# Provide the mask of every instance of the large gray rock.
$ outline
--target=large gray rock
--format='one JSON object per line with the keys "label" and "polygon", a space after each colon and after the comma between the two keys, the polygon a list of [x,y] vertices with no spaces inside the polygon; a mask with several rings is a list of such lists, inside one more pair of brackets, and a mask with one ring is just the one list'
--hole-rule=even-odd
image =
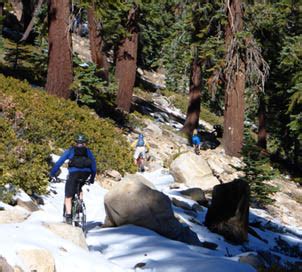
{"label": "large gray rock", "polygon": [[45,249],[24,249],[19,251],[18,250],[17,254],[22,260],[25,265],[26,269],[26,271],[30,271],[49,272],[54,272],[56,271],[55,266],[55,262],[54,258],[51,253],[51,252]]}
{"label": "large gray rock", "polygon": [[214,176],[211,169],[205,159],[201,155],[197,155],[191,151],[186,153],[182,154],[174,160],[170,166],[170,171],[174,178],[176,182],[183,183],[190,187],[198,187],[204,190],[211,190],[215,185],[220,184],[219,180]]}
{"label": "large gray rock", "polygon": [[203,243],[200,242],[196,234],[187,227],[178,222],[173,213],[170,199],[164,194],[149,187],[145,184],[136,180],[134,181],[129,179],[123,180],[118,185],[113,187],[105,196],[104,202],[106,213],[105,227],[119,226],[128,224],[132,224],[150,229],[168,238],[184,242],[194,245],[203,246]]}
{"label": "large gray rock", "polygon": [[245,242],[248,236],[248,227],[249,205],[249,201],[250,191],[249,186],[245,181],[238,179],[232,182],[215,186],[212,195],[212,201],[205,218],[205,225],[212,231],[221,234],[228,240],[234,243],[239,244]]}

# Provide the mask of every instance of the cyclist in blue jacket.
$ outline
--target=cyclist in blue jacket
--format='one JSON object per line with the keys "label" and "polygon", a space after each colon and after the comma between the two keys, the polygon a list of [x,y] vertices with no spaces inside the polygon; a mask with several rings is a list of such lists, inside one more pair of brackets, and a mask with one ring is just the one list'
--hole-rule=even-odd
{"label": "cyclist in blue jacket", "polygon": [[[52,168],[50,172],[50,177],[55,178],[58,171],[65,161],[69,159],[68,169],[69,173],[66,181],[65,188],[65,198],[64,202],[65,206],[65,215],[66,223],[71,224],[72,220],[71,213],[72,198],[76,192],[79,180],[87,180],[89,177],[89,182],[90,184],[94,183],[95,178],[96,174],[96,163],[94,155],[88,147],[86,147],[87,141],[86,136],[82,134],[78,134],[75,138],[75,145],[66,150]],[[83,199],[82,190],[82,186],[85,184],[80,184],[80,198]]]}
{"label": "cyclist in blue jacket", "polygon": [[192,137],[192,144],[196,153],[199,153],[200,149],[201,143],[200,137],[199,137],[197,129],[194,129]]}

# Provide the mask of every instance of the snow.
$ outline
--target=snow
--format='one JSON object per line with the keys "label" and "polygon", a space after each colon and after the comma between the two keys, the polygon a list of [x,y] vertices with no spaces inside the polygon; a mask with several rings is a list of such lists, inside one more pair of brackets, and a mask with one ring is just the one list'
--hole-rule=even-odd
{"label": "snow", "polygon": [[[251,272],[256,271],[252,266],[238,262],[239,257],[246,253],[261,250],[273,251],[275,255],[279,256],[284,263],[287,261],[294,262],[299,260],[298,256],[288,256],[275,248],[277,239],[281,239],[291,245],[302,249],[302,232],[299,228],[283,226],[278,223],[267,219],[269,215],[263,210],[251,209],[250,216],[250,222],[260,222],[264,229],[253,228],[267,243],[249,235],[249,241],[243,245],[232,245],[225,241],[222,236],[209,231],[203,224],[207,209],[197,212],[195,219],[187,211],[173,206],[175,214],[193,230],[197,233],[200,240],[214,243],[218,245],[216,250],[193,246],[180,242],[168,239],[150,230],[131,225],[113,228],[100,228],[105,219],[104,198],[107,191],[97,183],[83,188],[84,194],[84,199],[87,209],[87,219],[88,223],[86,240],[89,250],[85,250],[53,233],[45,227],[45,223],[57,223],[62,222],[62,206],[64,195],[64,182],[51,184],[49,188],[50,194],[43,196],[45,204],[40,206],[41,210],[34,212],[22,223],[0,224],[0,253],[12,266],[17,265],[27,271],[25,265],[17,254],[21,249],[42,248],[50,251],[54,258],[57,272],[86,271],[90,272],[97,271],[122,271],[183,272],[188,271],[193,272],[197,271],[226,272]],[[182,197],[177,190],[170,189],[169,185],[173,182],[173,177],[163,169],[141,174],[155,185],[157,189],[172,197],[176,197],[192,206],[195,202]],[[18,196],[27,201],[29,197],[24,193],[20,192]],[[9,205],[0,203],[6,210],[13,209]],[[60,177],[65,180],[67,172],[63,170]],[[269,224],[270,228],[266,228]]]}

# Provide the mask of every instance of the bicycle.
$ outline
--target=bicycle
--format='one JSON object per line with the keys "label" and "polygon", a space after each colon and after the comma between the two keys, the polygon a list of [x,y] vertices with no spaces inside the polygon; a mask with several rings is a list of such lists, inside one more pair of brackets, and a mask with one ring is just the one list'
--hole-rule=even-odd
{"label": "bicycle", "polygon": [[[86,220],[86,207],[84,201],[80,197],[80,189],[82,184],[88,184],[89,186],[88,180],[79,179],[78,181],[76,193],[73,197],[72,200],[71,214],[72,218],[72,225],[78,227],[80,227],[83,231],[85,234]],[[65,212],[66,208],[64,203],[63,213],[64,219],[66,214]]]}
{"label": "bicycle", "polygon": [[136,161],[137,161],[138,171],[139,172],[143,172],[145,171],[144,162],[144,156],[142,152],[140,152],[138,157]]}

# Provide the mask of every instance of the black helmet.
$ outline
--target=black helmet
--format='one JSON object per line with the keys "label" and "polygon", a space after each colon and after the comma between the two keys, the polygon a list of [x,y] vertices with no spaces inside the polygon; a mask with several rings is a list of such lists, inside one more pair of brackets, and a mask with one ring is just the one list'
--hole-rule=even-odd
{"label": "black helmet", "polygon": [[88,141],[88,140],[86,136],[82,134],[77,134],[75,137],[75,141],[77,144],[81,144],[89,142]]}

